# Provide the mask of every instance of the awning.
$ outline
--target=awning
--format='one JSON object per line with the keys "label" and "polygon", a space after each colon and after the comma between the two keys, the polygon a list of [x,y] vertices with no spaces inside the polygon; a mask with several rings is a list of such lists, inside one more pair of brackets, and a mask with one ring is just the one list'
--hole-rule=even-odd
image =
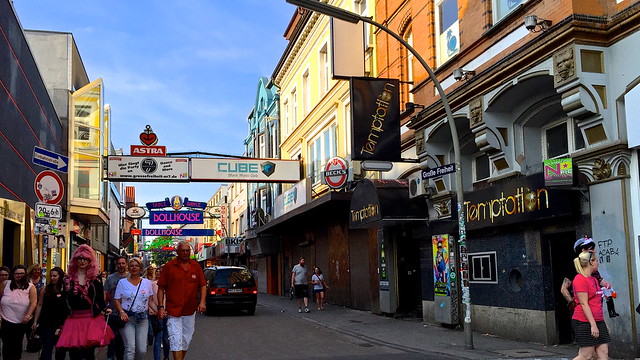
{"label": "awning", "polygon": [[318,212],[330,210],[335,206],[347,206],[352,196],[352,192],[339,192],[331,191],[299,207],[292,210],[256,229],[256,233],[258,236],[264,234],[272,234],[279,228],[288,222],[289,220],[302,218],[304,216],[318,213]]}
{"label": "awning", "polygon": [[408,181],[404,180],[372,180],[364,179],[359,182],[354,190],[350,206],[349,217],[349,228],[353,229],[395,225],[410,222],[424,222],[428,220],[428,208],[425,199],[419,198],[413,199],[409,198]]}

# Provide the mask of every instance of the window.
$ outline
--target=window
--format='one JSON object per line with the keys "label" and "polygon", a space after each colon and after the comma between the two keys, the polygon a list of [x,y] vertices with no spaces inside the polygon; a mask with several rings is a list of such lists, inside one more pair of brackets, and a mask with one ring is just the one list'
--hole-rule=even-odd
{"label": "window", "polygon": [[277,135],[276,131],[277,131],[275,124],[272,124],[270,130],[270,139],[271,151],[269,155],[272,158],[278,158],[278,150]]}
{"label": "window", "polygon": [[474,182],[485,180],[491,176],[491,168],[489,159],[487,154],[482,153],[474,155],[473,163],[472,164],[473,170],[473,174]]}
{"label": "window", "polygon": [[316,183],[320,181],[320,174],[322,170],[322,166],[328,159],[337,155],[336,129],[338,128],[334,124],[324,131],[310,143],[308,150],[308,176]]}
{"label": "window", "polygon": [[[414,95],[411,91],[414,86],[413,82],[414,78],[413,70],[414,56],[410,51],[407,51],[407,70],[408,92],[408,99],[410,102],[414,102]],[[413,38],[412,31],[410,28],[405,34],[405,38],[408,44],[413,47]]]}
{"label": "window", "polygon": [[298,111],[297,96],[296,89],[294,88],[291,93],[292,109],[292,126],[293,126],[292,130],[296,128],[298,124],[298,119],[297,114],[298,116]]}
{"label": "window", "polygon": [[567,156],[572,152],[586,147],[583,138],[578,127],[572,119],[566,119],[562,121],[550,124],[542,128],[542,137],[543,159],[550,159]]}
{"label": "window", "polygon": [[319,60],[320,72],[319,70],[320,77],[319,81],[321,94],[323,95],[327,93],[329,89],[330,64],[329,61],[328,48],[326,43],[320,50],[319,56]]}
{"label": "window", "polygon": [[439,66],[450,59],[460,51],[458,11],[458,0],[438,0],[436,3],[436,21],[437,41],[436,45],[437,49],[437,62]]}
{"label": "window", "polygon": [[500,20],[505,17],[512,12],[522,4],[529,0],[493,0],[493,4],[494,24]]}
{"label": "window", "polygon": [[310,110],[311,106],[310,107],[311,97],[310,85],[309,76],[309,70],[307,69],[303,75],[302,81],[303,85],[302,93],[303,101],[303,115],[307,115]]}
{"label": "window", "polygon": [[[367,6],[367,0],[354,0],[354,12],[364,17],[369,17],[369,14]],[[370,34],[371,26],[368,24],[364,24],[364,45],[366,51],[370,46],[370,38],[371,38]]]}
{"label": "window", "polygon": [[290,126],[289,124],[290,114],[289,99],[285,99],[283,103],[284,110],[283,115],[284,115],[283,122],[284,133],[289,135],[290,131]]}
{"label": "window", "polygon": [[266,137],[264,133],[260,133],[258,138],[259,150],[258,154],[257,155],[258,158],[263,158],[267,156],[266,151]]}
{"label": "window", "polygon": [[496,284],[498,283],[497,274],[497,269],[496,252],[486,252],[482,253],[468,253],[468,261],[470,269],[469,279],[471,283],[491,283]]}

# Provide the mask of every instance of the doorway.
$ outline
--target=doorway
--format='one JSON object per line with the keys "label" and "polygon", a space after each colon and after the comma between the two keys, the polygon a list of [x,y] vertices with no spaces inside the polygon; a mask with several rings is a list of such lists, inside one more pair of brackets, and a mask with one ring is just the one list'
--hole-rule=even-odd
{"label": "doorway", "polygon": [[555,317],[558,336],[560,344],[570,344],[572,340],[571,315],[567,306],[567,302],[564,298],[560,291],[564,278],[566,277],[572,280],[576,273],[573,265],[573,261],[575,254],[573,247],[576,237],[575,232],[565,232],[552,234],[543,235],[543,240],[548,244],[550,263],[553,294],[553,302],[555,309]]}
{"label": "doorway", "polygon": [[19,244],[20,240],[20,225],[10,221],[6,220],[0,220],[4,222],[2,227],[3,231],[2,232],[3,245],[2,252],[2,265],[7,266],[12,269],[15,264],[15,255],[16,244]]}
{"label": "doorway", "polygon": [[396,317],[422,317],[421,273],[418,241],[412,237],[410,229],[400,228],[394,231],[394,236],[396,247],[396,261],[398,289],[398,307],[396,311]]}

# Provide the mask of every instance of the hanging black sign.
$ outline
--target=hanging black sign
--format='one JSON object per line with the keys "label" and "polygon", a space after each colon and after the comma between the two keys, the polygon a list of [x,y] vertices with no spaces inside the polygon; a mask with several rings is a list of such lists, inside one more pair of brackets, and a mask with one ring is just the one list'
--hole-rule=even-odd
{"label": "hanging black sign", "polygon": [[395,79],[367,78],[350,78],[350,85],[352,120],[352,142],[351,155],[353,160],[401,161],[400,132],[399,89],[399,81]]}

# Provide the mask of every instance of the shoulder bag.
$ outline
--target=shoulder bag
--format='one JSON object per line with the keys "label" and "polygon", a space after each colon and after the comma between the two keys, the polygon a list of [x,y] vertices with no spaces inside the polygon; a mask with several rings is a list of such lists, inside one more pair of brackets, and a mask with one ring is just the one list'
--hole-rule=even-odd
{"label": "shoulder bag", "polygon": [[[110,326],[117,329],[122,328],[126,325],[126,322],[122,320],[119,313],[117,312],[112,312],[108,317],[107,321]],[[136,299],[142,282],[142,278],[141,280],[138,286],[137,285],[137,290],[133,300],[130,306],[128,311],[132,311],[131,310]]]}

